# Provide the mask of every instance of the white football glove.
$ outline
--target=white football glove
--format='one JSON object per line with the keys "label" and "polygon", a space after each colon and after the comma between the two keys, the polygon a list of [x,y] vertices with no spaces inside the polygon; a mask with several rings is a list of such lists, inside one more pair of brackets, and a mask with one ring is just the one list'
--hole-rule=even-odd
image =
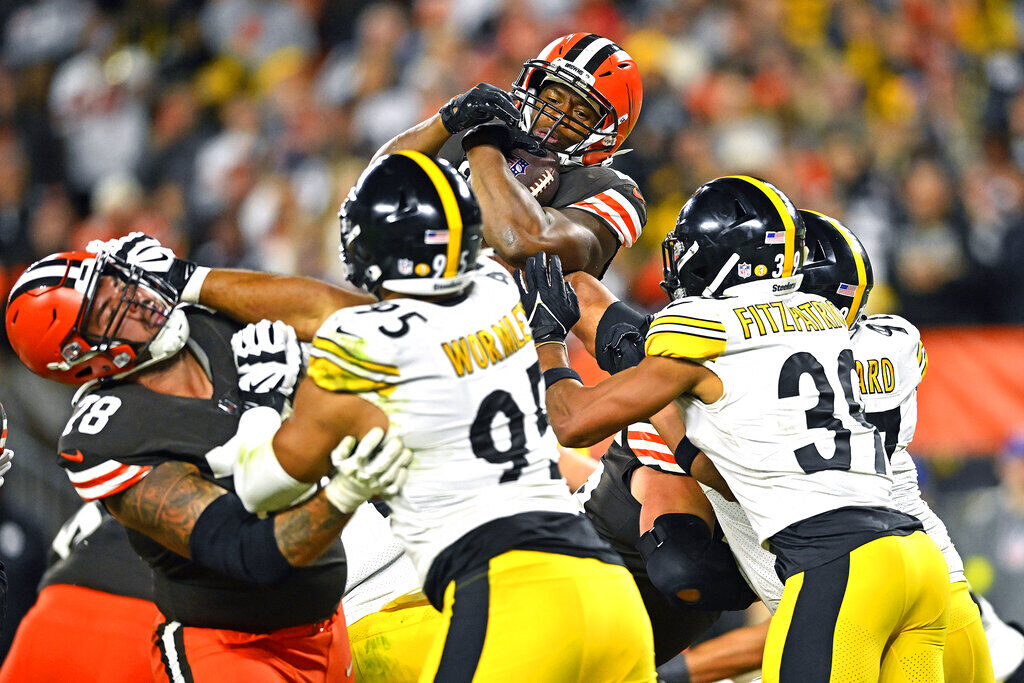
{"label": "white football glove", "polygon": [[12,461],[14,454],[11,449],[3,449],[2,454],[0,454],[0,486],[2,486],[4,482],[3,476],[12,468]]}
{"label": "white football glove", "polygon": [[385,440],[385,431],[379,428],[373,428],[357,443],[355,437],[349,436],[342,440],[331,454],[331,463],[337,470],[323,490],[330,503],[343,513],[351,513],[362,503],[372,497],[379,496],[386,499],[397,494],[408,477],[408,467],[412,460],[412,452],[404,446],[399,438],[393,437]]}
{"label": "white football glove", "polygon": [[302,368],[302,354],[294,328],[281,321],[263,320],[246,326],[232,336],[231,345],[239,378],[238,384],[244,402],[253,405],[264,405],[272,407],[281,412],[293,393]]}
{"label": "white football glove", "polygon": [[142,232],[132,232],[125,236],[107,241],[93,240],[86,247],[87,251],[95,253],[108,253],[165,279],[178,293],[180,301],[197,304],[201,287],[210,269],[186,260],[177,258],[172,250],[162,245],[157,239]]}

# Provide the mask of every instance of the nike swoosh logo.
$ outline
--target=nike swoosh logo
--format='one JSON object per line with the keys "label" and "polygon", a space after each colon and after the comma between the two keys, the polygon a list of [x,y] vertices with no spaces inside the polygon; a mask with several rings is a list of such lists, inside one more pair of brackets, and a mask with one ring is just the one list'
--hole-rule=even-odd
{"label": "nike swoosh logo", "polygon": [[347,666],[346,669],[346,677],[350,677],[352,675],[353,667],[353,663],[354,663],[352,659],[350,659],[350,661]]}
{"label": "nike swoosh logo", "polygon": [[80,450],[75,449],[77,450],[73,453],[59,452],[62,457],[74,462],[82,462],[84,459],[84,457]]}

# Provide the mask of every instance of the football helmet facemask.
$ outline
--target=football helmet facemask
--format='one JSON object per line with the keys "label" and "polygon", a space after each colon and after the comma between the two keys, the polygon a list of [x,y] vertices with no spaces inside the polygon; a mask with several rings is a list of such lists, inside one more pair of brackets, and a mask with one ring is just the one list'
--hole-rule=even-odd
{"label": "football helmet facemask", "polygon": [[716,298],[732,295],[732,287],[759,281],[772,281],[770,292],[779,295],[795,291],[799,285],[800,267],[805,255],[805,230],[802,220],[788,197],[772,184],[749,176],[728,176],[703,184],[682,207],[674,228],[662,242],[664,281],[660,284],[673,300],[689,295]]}
{"label": "football helmet facemask", "polygon": [[[546,114],[554,120],[550,129],[540,139],[545,144],[562,125],[582,136],[582,140],[566,150],[554,150],[563,165],[593,165],[608,162],[619,149],[635,125],[642,105],[642,82],[638,67],[629,54],[611,40],[589,33],[573,33],[554,40],[541,51],[537,58],[526,61],[519,75],[512,85],[511,94],[523,111],[521,127],[532,134],[540,114]],[[582,97],[594,108],[598,115],[595,124],[589,127],[540,97],[544,84],[550,80],[565,85]]]}
{"label": "football helmet facemask", "polygon": [[803,280],[800,287],[801,291],[816,294],[830,301],[845,317],[848,326],[853,329],[868,298],[873,285],[873,274],[870,260],[862,244],[856,236],[838,220],[814,211],[800,210],[806,229],[806,236],[809,254],[807,261],[802,268]]}
{"label": "football helmet facemask", "polygon": [[416,151],[402,151],[381,158],[365,170],[339,211],[341,226],[340,256],[345,268],[346,280],[379,298],[383,287],[397,293],[422,296],[450,295],[461,291],[470,283],[482,241],[482,221],[480,209],[467,181],[445,160],[436,160]]}
{"label": "football helmet facemask", "polygon": [[[183,347],[188,338],[189,326],[183,310],[177,307],[177,294],[165,280],[110,254],[79,251],[55,253],[31,265],[16,282],[9,297],[6,315],[6,326],[10,343],[23,363],[38,375],[76,386],[105,378],[118,379],[174,355]],[[131,335],[126,334],[126,328],[136,328]]]}

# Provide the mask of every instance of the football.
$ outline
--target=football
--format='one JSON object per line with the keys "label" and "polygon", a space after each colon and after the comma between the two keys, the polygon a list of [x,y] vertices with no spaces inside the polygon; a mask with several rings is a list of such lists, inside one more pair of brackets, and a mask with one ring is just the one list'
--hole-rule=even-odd
{"label": "football", "polygon": [[537,156],[520,149],[515,149],[506,157],[510,170],[519,182],[524,185],[543,207],[548,205],[554,197],[559,184],[558,158],[551,152],[547,152],[545,156]]}

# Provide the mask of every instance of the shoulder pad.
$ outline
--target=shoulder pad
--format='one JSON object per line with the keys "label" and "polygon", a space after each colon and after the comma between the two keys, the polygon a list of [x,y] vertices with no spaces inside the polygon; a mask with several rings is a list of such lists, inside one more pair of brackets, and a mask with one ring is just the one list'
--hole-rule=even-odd
{"label": "shoulder pad", "polygon": [[91,393],[78,403],[58,444],[58,462],[66,471],[77,493],[86,501],[100,499],[126,489],[146,476],[158,460],[152,453],[147,452],[143,440],[137,436],[144,431],[139,429],[143,416],[132,410],[119,394],[115,391],[99,391]]}
{"label": "shoulder pad", "polygon": [[585,211],[600,218],[611,230],[622,245],[632,246],[639,237],[647,219],[646,203],[636,183],[628,176],[611,168],[600,167],[577,167],[563,172],[560,178],[559,190],[551,204],[552,208],[572,208]]}
{"label": "shoulder pad", "polygon": [[725,326],[717,309],[712,300],[690,297],[671,303],[653,318],[645,342],[645,356],[662,356],[697,361],[713,360],[725,352],[727,335]]}
{"label": "shoulder pad", "polygon": [[356,393],[375,391],[385,393],[393,391],[399,380],[398,348],[392,341],[407,323],[401,316],[401,299],[339,310],[330,316],[322,325],[314,337],[307,374],[319,386],[330,391]]}

